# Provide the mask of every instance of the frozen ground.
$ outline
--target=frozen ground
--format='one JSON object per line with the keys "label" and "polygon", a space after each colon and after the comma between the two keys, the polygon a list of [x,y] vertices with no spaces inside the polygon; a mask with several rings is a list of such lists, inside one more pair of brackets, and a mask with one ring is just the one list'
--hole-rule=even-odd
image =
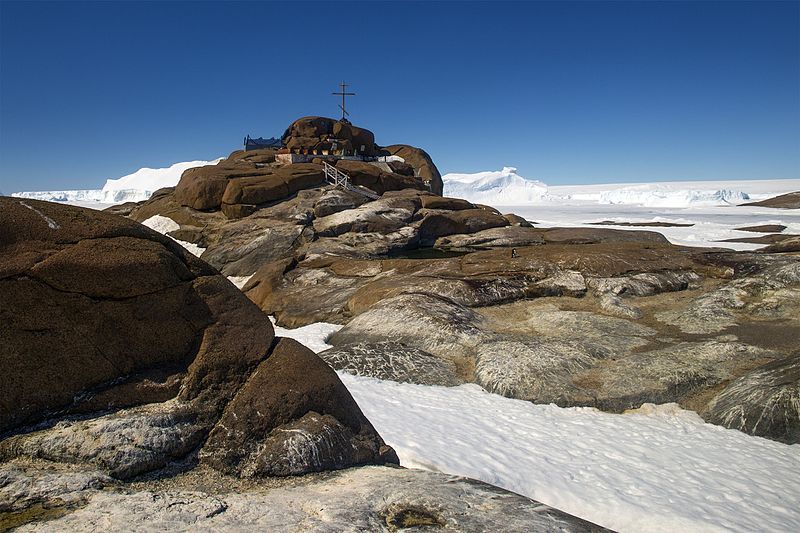
{"label": "frozen ground", "polygon": [[[624,532],[653,531],[800,531],[800,445],[785,445],[705,423],[694,413],[670,404],[657,406],[649,405],[625,415],[606,414],[590,408],[560,408],[553,405],[536,405],[491,394],[474,384],[450,388],[396,383],[338,373],[366,415],[387,442],[396,449],[404,466],[469,476],[515,491],[593,522]],[[276,334],[295,338],[317,352],[327,347],[323,339],[341,326],[320,323],[293,330],[276,327]]]}
{"label": "frozen ground", "polygon": [[[785,234],[800,234],[800,210],[740,206],[705,206],[681,208],[647,207],[635,205],[617,205],[590,203],[583,203],[578,205],[558,204],[527,205],[502,207],[501,212],[512,212],[536,223],[540,227],[565,226],[587,226],[594,222],[608,221],[621,222],[668,222],[694,225],[690,227],[649,227],[591,226],[633,230],[646,230],[661,232],[674,244],[691,246],[722,247],[740,250],[751,250],[765,246],[756,244],[721,242],[721,240],[740,237],[757,237],[758,233],[736,231],[735,228],[766,224],[781,224],[787,226]],[[796,190],[800,190],[799,182]]]}
{"label": "frozen ground", "polygon": [[721,240],[742,237],[754,237],[759,234],[737,231],[738,227],[768,224],[781,224],[787,226],[785,233],[800,234],[800,210],[778,209],[744,206],[740,204],[800,190],[800,179],[721,181],[699,181],[552,186],[520,176],[513,167],[505,167],[502,171],[467,174],[448,174],[443,177],[445,195],[451,195],[496,207],[504,213],[515,213],[537,223],[541,227],[564,226],[584,226],[603,221],[622,222],[668,222],[694,225],[690,227],[669,227],[647,228],[606,226],[621,229],[646,229],[662,233],[674,244],[710,247],[725,247],[740,250],[756,249],[764,245],[741,243],[720,243]]}

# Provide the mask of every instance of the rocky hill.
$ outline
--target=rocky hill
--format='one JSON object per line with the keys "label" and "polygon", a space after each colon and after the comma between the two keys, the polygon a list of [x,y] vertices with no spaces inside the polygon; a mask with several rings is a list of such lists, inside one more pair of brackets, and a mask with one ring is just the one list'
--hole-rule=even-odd
{"label": "rocky hill", "polygon": [[[217,164],[186,170],[176,187],[158,190],[146,201],[115,206],[107,214],[27,199],[0,198],[0,389],[0,472],[0,527],[11,527],[46,518],[69,530],[101,517],[118,527],[159,517],[164,527],[282,527],[394,529],[416,525],[478,530],[519,518],[519,529],[587,531],[594,526],[544,506],[474,482],[389,468],[397,459],[360,410],[331,368],[384,379],[448,386],[474,382],[490,392],[538,403],[595,407],[616,413],[648,403],[677,402],[710,422],[788,443],[800,443],[800,260],[794,247],[778,243],[758,252],[679,247],[652,231],[594,228],[541,228],[518,216],[459,198],[442,197],[439,172],[425,151],[408,146],[378,147],[370,131],[318,117],[305,117],[289,126],[282,142],[299,152],[326,151],[332,134],[385,160],[334,162],[351,177],[353,191],[326,183],[321,159],[287,165],[277,160],[275,150],[237,151]],[[327,341],[335,347],[317,356],[293,340],[277,338],[266,314],[289,328],[324,321],[345,326]],[[171,219],[167,238],[138,224],[157,215]],[[191,243],[203,254],[197,259],[172,239]],[[240,292],[224,276],[248,278]],[[264,509],[290,500],[291,512]],[[302,481],[274,480],[303,473]],[[321,517],[317,508],[338,509]]]}
{"label": "rocky hill", "polygon": [[346,469],[353,466],[397,464],[397,458],[367,420],[333,370],[315,354],[293,340],[276,337],[268,317],[218,272],[168,238],[120,216],[45,202],[2,197],[0,207],[0,391],[0,528],[79,530],[100,522],[112,529],[146,528],[182,530],[193,527],[248,529],[300,527],[338,529],[345,526],[381,530],[423,525],[482,530],[499,521],[544,530],[592,531],[601,529],[541,504],[476,482],[395,468],[375,467],[280,481],[284,477]]}
{"label": "rocky hill", "polygon": [[[187,171],[175,191],[165,190],[131,210],[128,216],[140,222],[156,214],[170,217],[181,226],[169,235],[205,248],[202,258],[227,276],[250,277],[242,291],[282,326],[295,327],[323,320],[346,326],[329,340],[337,349],[323,356],[334,367],[383,378],[445,384],[474,382],[493,392],[536,402],[592,407],[618,412],[649,402],[676,402],[701,414],[706,420],[784,442],[800,442],[797,379],[781,380],[797,371],[797,347],[793,340],[800,337],[800,267],[795,246],[773,245],[760,253],[672,246],[659,232],[594,228],[538,228],[522,218],[461,199],[443,197],[418,187],[409,173],[405,182],[366,162],[337,162],[380,196],[376,201],[320,182],[314,163],[255,168],[269,177],[219,177],[221,203],[192,204],[187,192],[214,173],[271,160],[271,154],[236,152],[218,165]],[[287,138],[316,138],[295,124],[287,130]],[[279,182],[279,198],[268,201],[266,182]],[[326,123],[311,120],[315,135]],[[743,388],[742,383],[758,383],[758,390]]]}

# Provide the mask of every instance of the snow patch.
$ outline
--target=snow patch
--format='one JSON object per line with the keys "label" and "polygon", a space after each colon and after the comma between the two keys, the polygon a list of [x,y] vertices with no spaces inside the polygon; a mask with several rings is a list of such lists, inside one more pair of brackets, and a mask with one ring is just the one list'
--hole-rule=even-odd
{"label": "snow patch", "polygon": [[48,225],[49,229],[60,229],[60,227],[54,220],[37,209],[31,206],[24,202],[20,201],[20,204],[28,209],[33,211],[39,215]]}
{"label": "snow patch", "polygon": [[319,322],[293,329],[289,329],[277,326],[274,317],[270,316],[276,336],[291,338],[296,340],[316,353],[332,348],[326,341],[332,334],[340,330],[344,326],[323,322]]}
{"label": "snow patch", "polygon": [[229,276],[226,278],[237,287],[241,290],[244,286],[249,280],[253,276],[249,275],[247,276]]}
{"label": "snow patch", "polygon": [[[648,404],[622,415],[604,413],[592,408],[560,408],[554,405],[537,405],[492,394],[473,384],[451,387],[427,386],[365,378],[338,371],[340,378],[384,440],[395,448],[404,466],[467,476],[509,489],[590,521],[622,532],[647,531],[800,531],[800,509],[794,503],[800,500],[800,445],[787,445],[704,423],[699,416],[674,404],[658,405]],[[291,337],[317,351],[330,347],[323,340],[342,326],[320,323],[292,330],[276,327],[276,335]]]}
{"label": "snow patch", "polygon": [[180,228],[179,224],[167,217],[160,215],[155,215],[143,221],[142,224],[154,230],[171,238],[178,243],[195,256],[200,257],[206,249],[190,242],[179,240],[167,235],[168,232],[176,230]]}

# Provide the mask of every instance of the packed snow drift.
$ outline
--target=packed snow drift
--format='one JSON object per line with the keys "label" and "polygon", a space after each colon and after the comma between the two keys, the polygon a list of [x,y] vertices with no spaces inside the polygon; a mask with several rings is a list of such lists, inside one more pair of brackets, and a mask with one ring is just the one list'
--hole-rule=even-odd
{"label": "packed snow drift", "polygon": [[[705,423],[699,416],[674,404],[648,405],[626,415],[604,413],[592,408],[562,408],[501,397],[472,384],[449,388],[378,380],[338,372],[341,379],[384,440],[396,450],[403,465],[471,477],[512,490],[585,519],[622,532],[651,531],[800,531],[800,484],[800,445],[787,445]],[[292,337],[317,352],[329,348],[324,339],[342,326],[319,323],[292,330],[276,327],[276,335]]]}

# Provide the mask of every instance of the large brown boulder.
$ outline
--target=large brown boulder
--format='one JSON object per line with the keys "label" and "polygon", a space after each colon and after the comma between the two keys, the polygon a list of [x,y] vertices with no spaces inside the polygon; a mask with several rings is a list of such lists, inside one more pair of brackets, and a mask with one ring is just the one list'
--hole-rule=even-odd
{"label": "large brown boulder", "polygon": [[336,162],[336,167],[346,173],[350,178],[352,183],[356,185],[368,188],[379,194],[389,191],[403,190],[407,189],[426,190],[424,184],[416,178],[383,170],[379,166],[365,162],[349,160],[340,160]]}
{"label": "large brown boulder", "polygon": [[419,227],[420,240],[423,244],[432,245],[440,237],[457,234],[468,234],[496,227],[508,226],[509,222],[501,216],[482,209],[464,209],[457,211],[432,211],[424,216]]}
{"label": "large brown boulder", "polygon": [[[259,392],[261,412],[278,421],[284,429],[302,429],[312,442],[321,442],[337,429],[336,446],[327,447],[333,460],[320,462],[317,448],[300,449],[274,448],[275,436],[256,432],[249,436],[246,444],[271,450],[273,464],[292,465],[287,469],[262,469],[240,460],[241,472],[255,470],[258,475],[294,474],[394,458],[360,412],[336,377],[327,367],[313,371],[323,363],[300,346],[275,350],[273,330],[267,316],[215,270],[170,239],[128,219],[96,211],[46,202],[0,198],[0,383],[0,435],[0,462],[22,456],[67,463],[88,464],[122,479],[164,467],[170,461],[181,460],[201,446],[216,426],[238,406],[235,400]],[[43,420],[83,414],[80,421],[35,428]],[[306,373],[298,379],[300,372],[275,365],[285,357],[301,365]],[[284,409],[287,390],[301,398],[293,410]],[[283,387],[247,388],[265,378]],[[315,398],[320,402],[302,403],[302,398]]]}
{"label": "large brown boulder", "polygon": [[315,164],[296,164],[267,170],[260,176],[230,179],[223,195],[221,207],[228,218],[240,218],[248,215],[255,211],[259,205],[278,201],[296,193],[300,190],[321,185],[325,179],[322,167]]}
{"label": "large brown boulder", "polygon": [[[108,405],[129,405],[151,401],[146,393],[137,399],[124,391],[118,398],[109,391],[149,379],[153,372],[169,375],[186,371],[187,359],[197,354],[197,348],[213,316],[196,289],[197,278],[213,275],[213,271],[171,240],[122,217],[44,202],[0,198],[0,321],[0,364],[5,369],[0,375],[0,432],[36,422],[54,412],[79,409],[99,394],[106,395]],[[262,336],[271,337],[271,326],[262,320]]]}
{"label": "large brown boulder", "polygon": [[473,209],[477,206],[463,199],[435,196],[420,196],[422,208],[429,209],[461,210],[466,209]]}
{"label": "large brown boulder", "polygon": [[374,134],[368,130],[354,126],[348,122],[338,121],[325,117],[311,116],[298,119],[289,126],[282,137],[282,142],[287,148],[295,150],[344,150],[348,152],[356,152],[361,155],[372,156],[376,153]]}
{"label": "large brown boulder", "polygon": [[[201,455],[201,461],[222,471],[247,477],[271,475],[293,475],[313,471],[338,469],[357,464],[399,462],[393,450],[383,444],[380,438],[331,367],[307,348],[291,339],[281,339],[268,359],[262,362],[228,407],[220,422],[210,435]],[[311,465],[297,458],[313,457]]]}
{"label": "large brown boulder", "polygon": [[436,194],[441,195],[443,192],[443,184],[440,173],[429,155],[422,149],[407,145],[397,144],[380,148],[382,153],[389,155],[395,155],[404,159],[405,163],[410,164],[414,169],[415,175],[419,178],[430,183],[430,190]]}
{"label": "large brown boulder", "polygon": [[240,159],[224,160],[215,165],[209,165],[187,169],[182,175],[175,189],[175,200],[180,204],[198,210],[214,210],[219,209],[229,180],[235,178],[242,178],[259,176],[271,173],[268,169],[257,167],[255,163]]}

